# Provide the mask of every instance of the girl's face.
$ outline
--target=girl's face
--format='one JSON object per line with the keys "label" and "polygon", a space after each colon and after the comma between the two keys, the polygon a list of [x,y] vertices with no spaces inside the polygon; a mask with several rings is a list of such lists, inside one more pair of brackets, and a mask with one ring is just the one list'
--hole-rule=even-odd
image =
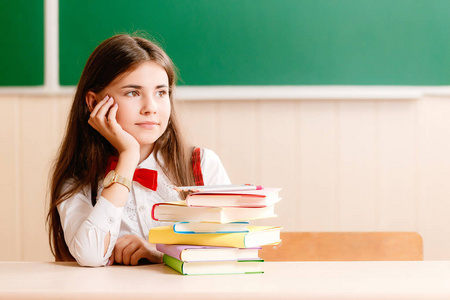
{"label": "girl's face", "polygon": [[169,94],[169,83],[167,74],[162,67],[153,62],[144,62],[133,70],[122,75],[117,78],[100,93],[98,99],[102,99],[107,95],[113,98],[118,105],[118,109],[116,117],[117,121],[125,131],[132,135],[139,143],[141,147],[141,153],[151,154],[155,142],[165,131],[167,127],[171,109]]}

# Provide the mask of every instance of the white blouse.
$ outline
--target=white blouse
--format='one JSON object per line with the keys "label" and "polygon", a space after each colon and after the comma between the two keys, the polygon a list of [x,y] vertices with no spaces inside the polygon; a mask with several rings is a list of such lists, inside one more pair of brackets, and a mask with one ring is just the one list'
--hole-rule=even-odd
{"label": "white blouse", "polygon": [[[151,217],[152,206],[156,203],[180,200],[178,193],[174,190],[171,183],[157,164],[154,155],[151,155],[137,167],[158,170],[157,184],[158,182],[157,192],[149,189],[133,181],[131,191],[128,195],[128,199],[125,207],[117,207],[100,195],[103,189],[102,183],[99,184],[97,203],[92,207],[90,186],[86,186],[80,192],[58,205],[58,210],[66,243],[72,255],[81,266],[105,266],[114,248],[117,239],[125,235],[136,235],[148,240],[148,235],[150,228],[171,224],[163,222],[154,221]],[[202,148],[201,163],[204,185],[210,185],[231,184],[228,176],[219,158],[212,150]],[[104,256],[104,240],[109,231],[111,235],[110,242],[107,252]],[[70,183],[65,184],[65,190],[69,187]]]}

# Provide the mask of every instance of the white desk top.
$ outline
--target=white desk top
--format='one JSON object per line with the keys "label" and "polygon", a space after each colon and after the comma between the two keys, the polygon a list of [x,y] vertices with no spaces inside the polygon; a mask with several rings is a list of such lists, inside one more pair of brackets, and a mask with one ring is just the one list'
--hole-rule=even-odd
{"label": "white desk top", "polygon": [[450,261],[418,261],[410,262],[264,262],[265,274],[233,275],[209,275],[183,276],[164,265],[149,265],[133,267],[125,266],[114,266],[98,268],[90,268],[80,267],[74,263],[0,262],[0,299],[218,299],[350,299],[450,299]]}

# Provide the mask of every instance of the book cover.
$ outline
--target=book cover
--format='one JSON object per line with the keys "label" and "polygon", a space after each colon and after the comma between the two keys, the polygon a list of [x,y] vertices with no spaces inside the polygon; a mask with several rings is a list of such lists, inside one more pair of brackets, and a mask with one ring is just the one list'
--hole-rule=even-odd
{"label": "book cover", "polygon": [[199,245],[208,246],[230,247],[241,248],[251,248],[271,244],[277,244],[281,241],[280,236],[281,227],[273,226],[248,226],[249,232],[247,233],[232,233],[210,234],[179,234],[172,231],[172,226],[162,226],[150,229],[148,239],[150,243],[161,244]]}
{"label": "book cover", "polygon": [[186,198],[186,205],[194,207],[265,207],[276,203],[282,199],[279,196],[279,192],[282,188],[264,188],[259,190],[237,191],[228,191],[206,192],[200,192],[189,194]]}
{"label": "book cover", "polygon": [[174,189],[175,190],[179,192],[183,191],[184,192],[194,193],[201,192],[211,192],[234,191],[257,190],[264,189],[262,188],[264,187],[250,184],[226,184],[224,185],[219,185],[187,186],[175,186]]}
{"label": "book cover", "polygon": [[262,247],[252,248],[243,248],[221,247],[186,245],[156,244],[156,249],[161,252],[184,262],[205,261],[216,261],[257,260],[259,259],[258,252]]}
{"label": "book cover", "polygon": [[274,209],[274,205],[259,208],[237,207],[191,207],[186,205],[185,201],[176,201],[172,202],[163,202],[154,204],[152,210],[152,218],[157,221],[166,221],[177,222],[181,221],[196,222],[228,223],[233,222],[245,221],[264,218],[275,217]]}
{"label": "book cover", "polygon": [[225,274],[246,274],[263,273],[262,266],[263,260],[230,261],[221,261],[199,262],[184,262],[177,259],[166,254],[164,254],[163,261],[165,264],[181,274],[186,275],[202,275]]}
{"label": "book cover", "polygon": [[194,222],[176,222],[173,226],[173,231],[177,233],[185,233],[183,234],[192,233],[202,233],[206,234],[215,233],[221,233],[244,232],[248,232],[248,227],[249,222],[235,222],[222,224],[218,223]]}

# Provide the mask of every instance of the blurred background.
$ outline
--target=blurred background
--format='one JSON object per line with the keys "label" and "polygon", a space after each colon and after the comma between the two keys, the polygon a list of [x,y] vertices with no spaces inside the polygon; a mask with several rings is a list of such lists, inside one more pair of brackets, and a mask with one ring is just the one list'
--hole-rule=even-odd
{"label": "blurred background", "polygon": [[289,0],[106,1],[32,0],[2,0],[0,4],[1,47],[0,53],[0,132],[2,140],[0,155],[0,241],[0,261],[32,261],[52,260],[45,225],[49,171],[63,134],[75,87],[88,56],[101,41],[117,33],[144,32],[163,47],[179,70],[178,107],[186,133],[194,145],[213,149],[221,158],[233,183],[250,183],[282,188],[282,200],[277,207],[278,218],[263,222],[283,226],[285,231],[415,231],[423,235],[425,260],[450,260],[450,228],[448,218],[450,210],[450,41],[450,2],[445,0]]}

